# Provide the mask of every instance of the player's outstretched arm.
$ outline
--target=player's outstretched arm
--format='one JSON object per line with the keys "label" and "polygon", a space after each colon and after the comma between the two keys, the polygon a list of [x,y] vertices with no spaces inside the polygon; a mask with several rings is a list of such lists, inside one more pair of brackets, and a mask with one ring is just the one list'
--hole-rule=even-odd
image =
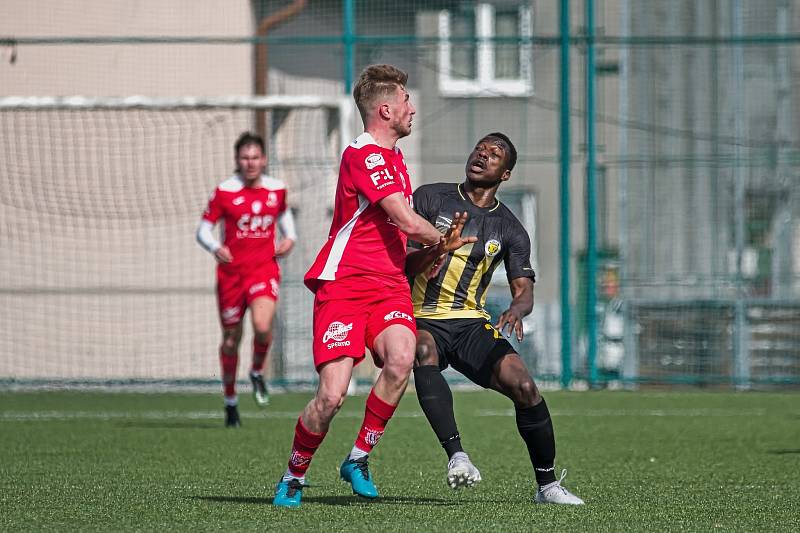
{"label": "player's outstretched arm", "polygon": [[438,230],[426,220],[412,210],[412,209],[402,192],[395,192],[381,199],[378,203],[382,209],[386,212],[392,222],[404,233],[411,239],[427,246],[437,244],[441,236]]}
{"label": "player's outstretched arm", "polygon": [[528,315],[532,311],[534,298],[533,285],[533,280],[526,277],[512,279],[510,283],[510,288],[512,295],[512,301],[508,309],[499,316],[496,328],[502,333],[504,333],[504,328],[509,327],[509,334],[514,332],[518,341],[522,341],[524,335],[522,322],[522,318]]}
{"label": "player's outstretched arm", "polygon": [[468,217],[466,212],[461,213],[455,212],[450,226],[447,231],[440,239],[437,245],[410,252],[407,256],[406,265],[406,274],[414,276],[427,270],[429,278],[436,276],[444,263],[447,254],[467,244],[476,242],[478,238],[474,236],[462,238],[461,234]]}

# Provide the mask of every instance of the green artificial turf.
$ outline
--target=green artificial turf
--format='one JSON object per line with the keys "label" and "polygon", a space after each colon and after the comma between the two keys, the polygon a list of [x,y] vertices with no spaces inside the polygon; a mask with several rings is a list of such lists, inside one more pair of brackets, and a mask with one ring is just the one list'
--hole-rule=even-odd
{"label": "green artificial turf", "polygon": [[272,508],[273,486],[286,467],[295,421],[310,394],[273,395],[270,407],[259,411],[248,397],[242,397],[242,429],[222,428],[221,398],[211,394],[144,394],[51,391],[26,393],[0,392],[0,530],[116,530],[405,531],[526,531],[685,530],[800,531],[800,395],[795,393],[629,392],[545,393],[557,431],[557,469],[568,468],[565,486],[588,502],[582,507],[543,506],[531,503],[535,488],[525,447],[516,432],[511,402],[492,392],[455,393],[456,410],[465,448],[483,474],[483,482],[474,489],[452,491],[445,484],[446,458],[411,393],[406,396],[369,463],[382,497],[373,502],[360,501],[338,477],[338,466],[351,447],[363,414],[364,396],[349,397],[312,464],[300,510]]}

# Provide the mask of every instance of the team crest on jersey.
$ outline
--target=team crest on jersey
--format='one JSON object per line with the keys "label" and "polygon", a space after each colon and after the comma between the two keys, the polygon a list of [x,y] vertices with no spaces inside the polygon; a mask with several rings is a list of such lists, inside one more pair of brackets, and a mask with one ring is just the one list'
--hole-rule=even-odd
{"label": "team crest on jersey", "polygon": [[268,196],[266,204],[269,207],[274,207],[277,205],[278,201],[277,195],[276,193],[272,191],[268,193]]}
{"label": "team crest on jersey", "polygon": [[485,247],[485,252],[488,257],[493,257],[498,254],[501,248],[501,245],[499,241],[494,239],[491,239],[486,242]]}
{"label": "team crest on jersey", "polygon": [[372,153],[365,158],[365,164],[368,170],[370,170],[378,166],[384,165],[385,166],[386,164],[382,154],[380,153]]}
{"label": "team crest on jersey", "polygon": [[259,201],[254,201],[252,204],[252,212],[255,214],[261,213],[260,212],[263,204]]}

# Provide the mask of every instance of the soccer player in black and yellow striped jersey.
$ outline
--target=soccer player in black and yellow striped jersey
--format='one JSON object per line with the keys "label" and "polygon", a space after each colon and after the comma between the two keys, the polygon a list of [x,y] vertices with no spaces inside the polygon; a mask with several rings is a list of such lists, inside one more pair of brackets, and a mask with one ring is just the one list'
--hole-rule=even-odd
{"label": "soccer player in black and yellow striped jersey", "polygon": [[[500,185],[510,179],[517,157],[513,143],[503,133],[491,133],[478,141],[466,162],[466,179],[461,183],[439,183],[418,187],[413,196],[415,210],[447,235],[447,239],[462,237],[474,242],[440,255],[443,245],[409,252],[406,268],[410,280],[417,328],[417,341],[414,374],[419,403],[448,456],[448,484],[452,487],[471,486],[480,481],[480,473],[463,450],[453,411],[452,393],[441,372],[448,364],[478,385],[497,391],[511,399],[515,407],[517,428],[528,449],[538,486],[534,501],[542,503],[583,504],[582,500],[565,489],[555,475],[555,438],[548,408],[523,361],[505,337],[506,331],[523,340],[522,318],[532,312],[535,275],[530,263],[530,239],[522,224],[495,196]],[[492,274],[503,261],[513,298],[509,307],[494,324],[484,306]]]}

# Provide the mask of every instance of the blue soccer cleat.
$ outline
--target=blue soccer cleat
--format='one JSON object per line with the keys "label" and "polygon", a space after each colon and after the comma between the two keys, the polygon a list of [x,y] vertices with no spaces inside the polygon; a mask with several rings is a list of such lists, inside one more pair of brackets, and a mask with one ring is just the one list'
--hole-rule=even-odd
{"label": "blue soccer cleat", "polygon": [[273,502],[273,506],[292,508],[300,507],[301,503],[302,493],[303,488],[308,487],[297,479],[293,478],[287,481],[281,480],[276,487],[276,493]]}
{"label": "blue soccer cleat", "polygon": [[378,497],[378,491],[372,480],[368,467],[368,459],[366,455],[364,457],[354,460],[347,457],[340,467],[340,475],[343,480],[351,484],[353,493],[362,497],[370,499],[374,499]]}

